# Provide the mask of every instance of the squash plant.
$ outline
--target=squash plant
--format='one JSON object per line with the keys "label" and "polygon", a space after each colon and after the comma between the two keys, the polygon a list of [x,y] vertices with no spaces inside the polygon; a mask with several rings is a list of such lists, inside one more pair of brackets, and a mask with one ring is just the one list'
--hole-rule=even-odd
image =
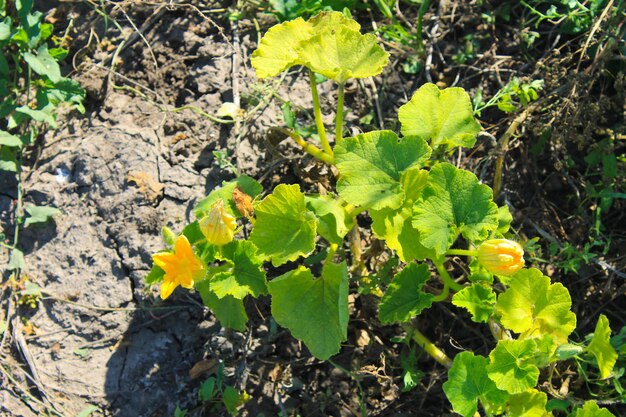
{"label": "squash plant", "polygon": [[[577,324],[568,290],[533,268],[524,268],[523,248],[509,237],[512,218],[507,207],[497,207],[490,187],[481,183],[474,174],[444,161],[448,151],[461,147],[471,148],[481,127],[474,118],[469,95],[461,88],[440,89],[432,84],[423,85],[399,111],[401,136],[388,129],[343,138],[343,93],[346,80],[380,75],[389,58],[372,34],[360,34],[360,24],[338,12],[324,12],[306,21],[300,18],[273,26],[263,37],[251,60],[259,78],[272,77],[297,64],[308,69],[319,144],[307,142],[295,131],[283,129],[306,152],[337,169],[336,192],[323,195],[304,193],[298,185],[279,184],[266,196],[260,183],[244,174],[211,193],[194,208],[198,220],[185,227],[179,236],[164,228],[165,242],[171,247],[154,256],[154,266],[146,280],[151,284],[162,281],[161,298],[166,298],[177,285],[195,289],[224,326],[244,331],[247,321],[244,298],[270,294],[273,319],[306,345],[314,357],[324,360],[337,353],[346,337],[349,318],[348,301],[351,280],[363,285],[371,278],[351,240],[359,215],[370,215],[373,236],[385,242],[401,264],[384,293],[380,288],[379,319],[384,324],[400,323],[425,351],[450,371],[443,388],[455,412],[465,417],[479,415],[532,416],[553,416],[546,392],[537,389],[542,369],[553,369],[556,362],[577,356],[590,358],[598,369],[598,378],[609,378],[618,355],[609,343],[610,331],[608,319],[602,315],[588,346],[567,340]],[[438,302],[450,302],[469,311],[472,320],[494,334],[493,348],[487,357],[464,351],[452,359],[426,338],[410,321]],[[337,83],[337,104],[334,135],[330,138],[323,123],[314,74],[321,74]],[[591,401],[569,410],[572,417],[605,417],[613,414]],[[470,274],[453,279],[445,266],[449,256],[467,256]],[[313,254],[323,259],[319,275],[299,261]],[[289,271],[268,281],[264,265],[268,262]],[[246,240],[236,233],[237,225],[246,223],[252,230]],[[425,290],[427,282],[439,287],[438,293]]]}

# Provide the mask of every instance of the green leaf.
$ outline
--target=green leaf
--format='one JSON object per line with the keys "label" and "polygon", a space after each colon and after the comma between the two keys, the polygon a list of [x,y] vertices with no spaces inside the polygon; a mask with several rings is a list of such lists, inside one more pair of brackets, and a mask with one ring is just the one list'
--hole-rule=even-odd
{"label": "green leaf", "polygon": [[157,265],[153,265],[150,271],[146,276],[145,278],[146,284],[151,285],[162,281],[165,274],[165,271],[158,266]]}
{"label": "green leaf", "polygon": [[465,417],[473,417],[477,409],[479,400],[484,404],[501,405],[505,403],[508,397],[507,393],[498,389],[492,380],[488,378],[486,368],[488,363],[487,358],[480,356],[476,356],[471,352],[465,351],[455,356],[452,366],[448,372],[448,381],[443,384],[443,389],[455,412]]}
{"label": "green leaf", "polygon": [[213,313],[217,319],[221,322],[222,326],[240,331],[245,331],[248,318],[244,307],[243,300],[228,295],[219,299],[210,289],[210,284],[208,279],[195,284],[195,288],[199,293],[204,303]]}
{"label": "green leaf", "polygon": [[611,412],[606,409],[599,407],[595,402],[590,400],[585,403],[582,408],[577,408],[573,417],[615,417]]}
{"label": "green leaf", "polygon": [[227,262],[230,266],[229,270],[214,275],[210,280],[210,290],[220,299],[226,296],[232,296],[238,299],[242,299],[249,294],[257,297],[263,294],[267,294],[267,289],[265,273],[262,267],[262,261],[256,256],[257,249],[251,242],[235,240],[222,247],[220,252],[216,253],[216,258]]}
{"label": "green leaf", "polygon": [[412,226],[412,208],[404,206],[399,209],[391,209],[373,210],[369,212],[372,219],[372,230],[377,238],[385,240],[386,244],[390,249],[395,250],[399,258],[404,262],[408,262],[414,259],[422,261],[427,258],[433,258],[437,256],[434,251],[423,246],[420,242],[420,232]]}
{"label": "green leaf", "polygon": [[340,195],[351,204],[358,205],[377,210],[385,208],[397,208],[402,205],[404,198],[401,182],[403,172],[412,167],[418,167],[430,157],[431,150],[423,140],[415,137],[409,137],[399,140],[396,134],[391,131],[374,131],[345,139],[335,146],[335,163],[341,174],[337,185],[337,189]]}
{"label": "green leaf", "polygon": [[547,398],[546,394],[535,389],[530,389],[530,390],[517,394],[511,396],[508,403],[510,416],[521,417],[545,417],[549,415],[546,410]]}
{"label": "green leaf", "polygon": [[521,270],[511,278],[508,289],[499,296],[496,308],[501,317],[502,324],[507,328],[517,333],[523,333],[521,337],[538,337],[545,334],[553,335],[559,343],[567,343],[567,338],[576,326],[576,316],[571,310],[571,298],[566,288],[560,283],[550,284],[550,279],[542,274],[539,270],[533,268]]}
{"label": "green leaf", "polygon": [[465,287],[460,291],[454,294],[452,301],[453,305],[467,309],[470,313],[474,322],[487,322],[493,313],[496,302],[496,296],[491,287],[480,283],[473,283],[472,285]]}
{"label": "green leaf", "polygon": [[28,116],[35,121],[48,124],[51,128],[56,128],[57,126],[55,119],[55,116],[52,112],[55,106],[51,105],[43,109],[32,109],[27,105],[16,107],[15,111],[17,114],[13,116],[16,126],[20,124],[21,120],[23,120],[24,116]]}
{"label": "green leaf", "polygon": [[25,211],[29,214],[25,221],[25,227],[29,227],[31,225],[40,223],[44,223],[50,220],[52,216],[60,214],[62,212],[58,209],[53,207],[41,206],[36,206],[30,205],[24,207]]}
{"label": "green leaf", "polygon": [[17,172],[18,160],[17,162],[15,150],[16,149],[7,147],[0,147],[0,171]]}
{"label": "green leaf", "polygon": [[423,287],[430,277],[430,272],[426,264],[420,264],[410,263],[400,272],[395,276],[381,300],[379,306],[379,316],[381,323],[386,324],[397,322],[406,322],[415,316],[419,315],[423,310],[431,307],[434,295],[422,291]]}
{"label": "green leaf", "polygon": [[28,63],[31,69],[38,74],[47,77],[54,83],[60,82],[62,78],[59,65],[54,57],[49,54],[47,45],[43,44],[38,50],[36,55],[30,52],[25,52],[23,55],[24,60]]}
{"label": "green leaf", "polygon": [[425,140],[430,140],[430,144],[434,148],[440,145],[451,147],[459,146],[470,147],[474,146],[476,136],[481,130],[480,124],[474,119],[471,102],[468,94],[462,88],[454,87],[441,90],[434,84],[427,83],[416,91],[409,102],[399,108],[398,118],[401,124],[402,134],[406,136],[415,135]]}
{"label": "green leaf", "polygon": [[227,412],[233,416],[237,415],[238,408],[245,404],[249,397],[245,391],[241,393],[232,386],[226,386],[222,394],[222,400],[227,410]]}
{"label": "green leaf", "polygon": [[476,176],[468,171],[459,169],[448,163],[438,163],[432,167],[429,175],[428,184],[422,195],[422,199],[415,204],[414,209],[413,226],[419,230],[421,243],[428,248],[434,249],[439,255],[443,255],[452,245],[460,234],[472,243],[486,239],[498,226],[498,207],[493,201],[491,188],[479,182]]}
{"label": "green leaf", "polygon": [[13,147],[20,147],[24,144],[20,138],[9,133],[4,131],[0,131],[0,145],[2,146]]}
{"label": "green leaf", "polygon": [[380,74],[388,62],[389,54],[378,44],[376,36],[372,34],[362,34],[358,31],[344,26],[339,26],[328,30],[323,30],[306,41],[301,43],[300,58],[303,64],[312,70],[329,78],[340,84],[344,83],[351,78],[366,78]]}
{"label": "green leaf", "polygon": [[331,243],[341,244],[346,234],[351,230],[354,225],[354,218],[349,215],[339,200],[328,195],[313,197],[305,196],[305,200],[307,208],[314,212],[318,219],[318,227],[317,232],[325,239]]}
{"label": "green leaf", "polygon": [[617,360],[618,355],[616,351],[610,343],[611,330],[609,326],[608,318],[604,315],[600,315],[594,333],[592,340],[586,350],[593,354],[596,359],[600,373],[601,379],[605,379],[609,377]]}
{"label": "green leaf", "polygon": [[18,249],[12,249],[8,264],[6,266],[6,270],[10,271],[14,270],[23,269],[25,266],[24,256],[22,251]]}
{"label": "green leaf", "polygon": [[0,24],[0,42],[6,41],[7,40],[11,38],[12,34],[12,27],[13,27],[12,23],[12,19],[9,17],[5,17],[3,21]]}
{"label": "green leaf", "polygon": [[202,383],[198,391],[198,394],[201,401],[206,402],[210,401],[214,397],[215,393],[216,377],[209,377]]}
{"label": "green leaf", "polygon": [[310,270],[302,266],[279,277],[269,282],[269,291],[272,297],[272,314],[278,324],[289,329],[294,337],[303,341],[310,351],[316,358],[324,360],[339,352],[341,344],[347,338],[348,310],[348,276],[346,263],[330,264],[325,265],[320,278],[315,278]]}
{"label": "green leaf", "polygon": [[314,32],[312,25],[299,17],[292,21],[284,22],[269,29],[262,38],[257,49],[253,52],[251,60],[252,65],[255,69],[258,78],[265,78],[277,75],[292,66],[300,63],[300,42],[310,39]]}
{"label": "green leaf", "polygon": [[249,239],[259,248],[259,255],[265,259],[271,259],[273,266],[279,266],[286,262],[295,260],[299,257],[308,255],[314,250],[317,225],[317,220],[314,214],[306,209],[304,197],[298,185],[292,185],[280,184],[275,188],[273,193],[264,198],[255,208],[257,218]]}
{"label": "green leaf", "polygon": [[503,237],[503,235],[509,231],[513,218],[509,210],[508,206],[503,206],[498,208],[498,218],[497,237]]}
{"label": "green leaf", "polygon": [[499,389],[504,390],[512,394],[519,394],[533,387],[537,384],[539,373],[539,369],[533,362],[533,357],[536,346],[536,342],[532,339],[524,340],[500,340],[489,356],[490,362],[487,368],[489,378],[493,381]]}
{"label": "green leaf", "polygon": [[225,203],[226,212],[236,217],[243,217],[242,213],[239,212],[233,199],[233,192],[238,186],[242,191],[253,199],[262,193],[263,187],[254,179],[246,175],[241,175],[235,180],[223,183],[220,189],[214,190],[205,198],[198,203],[194,210],[196,218],[200,219],[206,215],[211,211],[213,205],[217,200],[222,199]]}
{"label": "green leaf", "polygon": [[97,411],[99,411],[99,407],[96,406],[91,404],[81,410],[76,416],[77,417],[87,417],[91,416],[91,414]]}

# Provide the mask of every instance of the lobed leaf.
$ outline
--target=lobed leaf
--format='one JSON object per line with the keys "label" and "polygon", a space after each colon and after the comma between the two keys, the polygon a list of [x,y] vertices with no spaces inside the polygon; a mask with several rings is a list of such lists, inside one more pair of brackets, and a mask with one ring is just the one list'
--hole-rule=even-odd
{"label": "lobed leaf", "polygon": [[336,187],[340,195],[349,203],[377,210],[385,208],[398,208],[402,205],[405,195],[401,185],[402,174],[410,168],[419,167],[430,157],[431,150],[424,140],[414,137],[407,137],[400,140],[394,132],[385,130],[370,132],[345,139],[335,146],[335,163],[341,174]]}
{"label": "lobed leaf", "polygon": [[492,315],[493,314],[496,302],[496,296],[491,286],[484,285],[480,283],[474,283],[469,286],[465,287],[455,294],[452,299],[452,303],[456,306],[464,308],[469,311],[474,322],[487,322]]}
{"label": "lobed leaf", "polygon": [[484,404],[503,405],[506,401],[508,397],[507,393],[497,388],[495,384],[487,375],[487,358],[480,356],[476,356],[471,352],[465,351],[455,356],[452,366],[448,372],[448,380],[443,385],[443,389],[455,412],[465,417],[472,417],[476,413],[479,401]]}
{"label": "lobed leaf", "polygon": [[616,351],[610,343],[611,330],[609,326],[608,318],[604,315],[600,315],[594,333],[592,340],[586,350],[593,354],[596,359],[600,373],[601,379],[605,379],[609,377],[617,360],[618,355]]}
{"label": "lobed leaf", "polygon": [[267,293],[267,285],[265,272],[262,268],[262,262],[258,257],[256,248],[250,241],[239,241],[235,240],[222,247],[220,251],[216,254],[216,258],[223,261],[227,261],[229,266],[228,270],[214,275],[210,280],[210,290],[220,299],[229,295],[238,299],[242,299],[249,294],[256,297]]}
{"label": "lobed leaf", "polygon": [[248,318],[242,299],[238,299],[230,295],[219,298],[215,293],[210,290],[210,284],[208,279],[195,284],[195,288],[199,293],[204,303],[213,313],[217,319],[221,322],[222,326],[240,331],[245,331]]}
{"label": "lobed leaf", "polygon": [[438,163],[432,167],[429,175],[428,184],[422,195],[422,199],[417,202],[414,207],[413,226],[420,231],[420,241],[425,247],[433,249],[441,256],[449,249],[460,234],[471,242],[481,241],[489,237],[490,233],[498,227],[498,208],[492,198],[492,190],[487,186],[480,183],[475,175],[467,171],[459,169],[448,163]]}
{"label": "lobed leaf", "polygon": [[0,130],[0,145],[2,146],[13,147],[21,147],[23,144],[22,140],[17,136],[11,134],[5,131]]}
{"label": "lobed leaf", "polygon": [[379,306],[379,316],[380,320],[383,324],[387,324],[395,322],[407,322],[413,317],[418,315],[425,309],[430,308],[434,295],[422,291],[423,287],[430,277],[430,273],[427,264],[422,264],[418,265],[414,263],[409,263],[404,269],[395,276],[381,300]]}
{"label": "lobed leaf", "polygon": [[546,411],[547,398],[546,394],[535,389],[530,389],[530,390],[510,396],[508,403],[509,415],[517,417],[545,417],[552,416],[552,414]]}
{"label": "lobed leaf", "polygon": [[539,374],[539,370],[533,361],[533,357],[536,346],[536,342],[532,339],[524,340],[500,340],[489,356],[490,361],[487,367],[488,376],[496,385],[499,389],[504,390],[512,394],[519,394],[533,387],[537,384]]}
{"label": "lobed leaf", "polygon": [[584,403],[583,408],[577,408],[574,413],[572,417],[615,417],[611,412],[606,409],[600,407],[593,401],[588,401]]}
{"label": "lobed leaf", "polygon": [[346,263],[332,264],[325,265],[320,278],[315,278],[310,270],[302,266],[283,275],[269,282],[269,291],[272,297],[272,314],[278,324],[289,329],[294,337],[303,341],[312,354],[319,359],[324,360],[339,352],[341,344],[347,338],[348,310],[348,276]]}
{"label": "lobed leaf", "polygon": [[28,205],[24,207],[25,211],[29,214],[25,221],[25,227],[35,224],[44,223],[51,219],[55,215],[61,214],[61,210],[53,207],[41,206]]}
{"label": "lobed leaf", "polygon": [[311,253],[315,247],[315,239],[317,227],[317,220],[314,214],[306,208],[304,196],[301,192],[298,185],[292,185],[280,184],[275,188],[273,193],[269,195],[254,208],[257,218],[249,239],[257,246],[259,255],[265,259],[271,259],[273,266],[279,266],[286,262],[295,260],[300,256],[305,256]]}
{"label": "lobed leaf", "polygon": [[508,289],[499,296],[496,308],[501,317],[502,324],[509,329],[517,333],[523,333],[522,337],[539,337],[545,334],[553,335],[558,343],[565,343],[569,335],[574,329],[576,325],[576,316],[571,310],[571,298],[566,288],[560,283],[550,284],[550,279],[542,274],[539,270],[532,268],[521,270],[511,278]]}
{"label": "lobed leaf", "polygon": [[462,88],[454,87],[441,90],[434,84],[427,83],[416,91],[409,102],[399,108],[398,118],[401,124],[401,131],[404,136],[415,135],[429,142],[433,148],[443,145],[450,147],[458,146],[473,147],[476,141],[475,137],[481,130],[480,124],[474,119],[472,105],[468,94]]}
{"label": "lobed leaf", "polygon": [[262,193],[263,187],[253,178],[246,175],[241,175],[235,180],[227,182],[223,182],[221,188],[214,190],[205,198],[200,201],[196,206],[194,210],[196,218],[200,219],[206,215],[211,211],[213,205],[217,200],[222,199],[225,203],[226,212],[231,215],[237,217],[243,217],[243,214],[239,212],[233,199],[233,193],[238,186],[242,191],[253,199]]}
{"label": "lobed leaf", "polygon": [[331,243],[341,244],[346,234],[351,230],[354,225],[354,218],[347,213],[345,208],[338,199],[327,195],[314,197],[306,196],[305,200],[307,208],[314,212],[318,219],[318,233],[325,239]]}

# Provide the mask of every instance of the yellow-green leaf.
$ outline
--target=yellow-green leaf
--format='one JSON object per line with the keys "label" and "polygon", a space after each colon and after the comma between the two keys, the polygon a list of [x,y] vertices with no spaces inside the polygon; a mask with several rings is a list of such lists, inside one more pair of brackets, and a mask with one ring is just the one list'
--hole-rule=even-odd
{"label": "yellow-green leaf", "polygon": [[430,141],[431,147],[435,148],[440,145],[451,147],[458,146],[471,147],[475,144],[476,136],[481,130],[480,124],[474,119],[472,105],[468,94],[462,88],[453,87],[440,90],[435,84],[427,83],[417,90],[409,102],[399,108],[398,118],[401,124],[402,135],[415,135],[425,140]]}
{"label": "yellow-green leaf", "polygon": [[523,269],[513,276],[509,283],[510,287],[503,293],[499,297],[496,308],[501,317],[502,324],[507,328],[517,333],[522,333],[521,338],[537,338],[545,334],[553,335],[558,343],[565,343],[569,335],[574,329],[576,325],[576,316],[571,310],[571,298],[567,289],[560,283],[550,284],[550,279],[542,274],[538,269],[531,269]]}
{"label": "yellow-green leaf", "polygon": [[588,351],[593,354],[596,359],[602,380],[609,377],[617,360],[618,355],[617,353],[610,343],[611,330],[609,326],[608,318],[604,315],[600,315],[599,319],[596,326],[592,340],[587,348]]}
{"label": "yellow-green leaf", "polygon": [[268,31],[262,38],[257,49],[253,52],[251,60],[252,65],[255,69],[258,78],[265,78],[277,75],[293,65],[302,64],[300,53],[300,47],[301,41],[308,41],[314,33],[312,25],[300,17],[295,20],[281,23],[272,27]]}
{"label": "yellow-green leaf", "polygon": [[511,396],[508,403],[509,407],[509,416],[522,417],[546,417],[552,415],[546,411],[547,398],[546,394],[535,389],[530,389],[530,390],[517,394]]}

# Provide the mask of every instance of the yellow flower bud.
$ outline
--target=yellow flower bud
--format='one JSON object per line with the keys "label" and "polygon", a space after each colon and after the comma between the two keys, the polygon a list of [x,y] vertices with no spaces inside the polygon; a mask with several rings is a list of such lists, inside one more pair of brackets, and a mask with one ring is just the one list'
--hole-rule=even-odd
{"label": "yellow flower bud", "polygon": [[214,203],[209,214],[200,220],[199,225],[202,232],[209,243],[216,245],[224,245],[232,241],[233,239],[236,227],[236,218],[229,214],[225,210],[224,201],[221,199]]}
{"label": "yellow flower bud", "polygon": [[480,264],[491,273],[498,275],[509,276],[514,274],[520,270],[524,265],[524,251],[520,244],[511,240],[503,239],[492,239],[484,242],[477,248],[477,257]]}

